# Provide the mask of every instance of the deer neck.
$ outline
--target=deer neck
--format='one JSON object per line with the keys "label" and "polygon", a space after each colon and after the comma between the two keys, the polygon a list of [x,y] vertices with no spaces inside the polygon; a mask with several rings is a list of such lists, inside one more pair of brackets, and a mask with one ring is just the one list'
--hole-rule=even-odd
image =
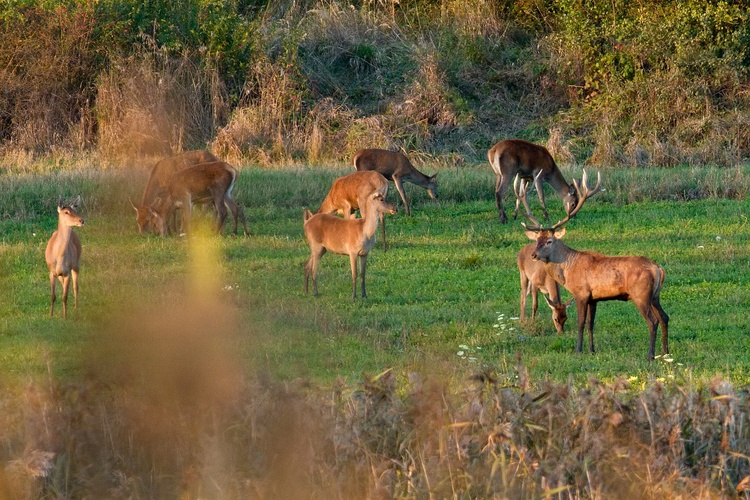
{"label": "deer neck", "polygon": [[380,213],[370,204],[369,204],[366,211],[366,217],[362,219],[363,229],[363,236],[368,240],[373,238],[376,232],[379,223]]}
{"label": "deer neck", "polygon": [[413,168],[409,173],[402,177],[402,179],[408,180],[412,183],[420,187],[427,188],[430,182],[430,177]]}
{"label": "deer neck", "polygon": [[549,176],[545,178],[546,181],[561,198],[570,193],[570,186],[559,170],[560,169],[555,169]]}
{"label": "deer neck", "polygon": [[550,256],[549,260],[545,264],[546,273],[553,278],[557,283],[564,286],[566,281],[566,276],[578,258],[579,252],[567,246],[558,240],[557,245],[554,251]]}

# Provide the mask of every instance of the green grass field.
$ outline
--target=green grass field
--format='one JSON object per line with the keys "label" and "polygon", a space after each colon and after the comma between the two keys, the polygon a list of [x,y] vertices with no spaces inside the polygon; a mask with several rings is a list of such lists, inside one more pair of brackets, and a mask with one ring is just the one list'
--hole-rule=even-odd
{"label": "green grass field", "polygon": [[[243,169],[235,195],[245,208],[253,235],[247,238],[226,235],[218,240],[217,295],[238,309],[236,352],[247,370],[268,372],[281,379],[307,378],[324,384],[394,367],[398,372],[440,370],[462,377],[478,371],[509,371],[520,355],[535,380],[586,382],[592,376],[608,381],[621,376],[645,380],[668,373],[708,379],[718,372],[741,384],[750,380],[750,342],[747,312],[750,308],[750,202],[741,193],[747,188],[746,171],[689,168],[645,171],[603,171],[605,192],[590,200],[577,219],[568,223],[567,245],[614,255],[647,255],[668,273],[661,301],[670,318],[670,347],[674,364],[647,363],[648,326],[629,302],[601,303],[597,314],[596,354],[575,354],[575,308],[562,336],[554,333],[549,310],[542,304],[536,325],[518,323],[519,281],[514,255],[527,241],[518,220],[500,226],[492,198],[493,177],[485,165],[440,171],[440,199],[429,201],[423,189],[406,185],[414,206],[412,218],[400,213],[387,219],[389,250],[384,253],[378,244],[369,256],[367,276],[369,299],[352,302],[348,258],[330,254],[323,257],[319,275],[320,297],[302,294],[303,265],[309,254],[302,230],[302,207],[317,208],[333,178],[348,170],[303,168],[292,170]],[[186,237],[139,237],[127,198],[137,199],[145,181],[145,172],[74,170],[1,175],[0,272],[3,299],[0,303],[0,370],[11,376],[40,376],[52,371],[67,377],[81,372],[87,348],[107,339],[107,325],[157,309],[168,309],[190,289],[190,243]],[[59,194],[70,196],[83,194],[86,226],[77,230],[84,245],[79,310],[67,321],[48,317],[48,283],[43,249],[56,224],[55,205]],[[552,219],[562,217],[559,200],[547,193]],[[398,193],[392,188],[388,198],[395,201]]]}

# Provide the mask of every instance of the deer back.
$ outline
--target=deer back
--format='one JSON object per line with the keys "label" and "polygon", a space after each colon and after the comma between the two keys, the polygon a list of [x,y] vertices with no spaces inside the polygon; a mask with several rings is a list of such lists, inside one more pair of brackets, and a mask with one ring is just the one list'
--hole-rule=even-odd
{"label": "deer back", "polygon": [[576,297],[588,297],[594,300],[629,300],[657,296],[663,282],[663,270],[651,260],[642,256],[608,256],[592,251],[576,251],[557,240],[557,247],[546,265],[548,273]]}
{"label": "deer back", "polygon": [[354,173],[335,179],[330,190],[322,203],[318,213],[325,213],[342,212],[347,205],[353,210],[361,209],[367,196],[374,192],[380,192],[383,196],[387,195],[388,189],[388,182],[383,175],[375,171],[359,171]]}
{"label": "deer back", "polygon": [[399,152],[395,152],[382,149],[364,149],[355,154],[352,160],[357,171],[368,170],[376,171],[381,174],[389,181],[393,181],[393,175],[402,176],[410,174],[417,170],[405,155]]}
{"label": "deer back", "polygon": [[168,190],[170,195],[175,198],[185,194],[189,194],[195,197],[211,197],[217,192],[225,193],[232,187],[236,179],[237,172],[232,166],[222,161],[216,161],[197,165],[184,169],[174,174],[170,181]]}
{"label": "deer back", "polygon": [[220,159],[205,149],[187,152],[162,159],[152,167],[146,187],[144,191],[141,206],[150,206],[154,199],[166,190],[173,175],[179,171],[199,164],[220,161]]}

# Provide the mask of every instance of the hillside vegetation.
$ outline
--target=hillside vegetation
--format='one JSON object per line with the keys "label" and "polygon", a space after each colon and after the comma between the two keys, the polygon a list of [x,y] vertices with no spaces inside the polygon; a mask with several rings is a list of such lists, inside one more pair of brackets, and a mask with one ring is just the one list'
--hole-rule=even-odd
{"label": "hillside vegetation", "polygon": [[500,138],[520,137],[547,144],[560,161],[616,165],[737,164],[750,154],[750,18],[744,0],[615,0],[584,2],[565,0],[477,0],[344,2],[315,0],[268,2],[261,0],[104,1],[16,0],[0,5],[0,145],[6,156],[22,162],[30,157],[96,153],[104,161],[206,146],[233,161],[273,165],[346,161],[351,153],[365,145],[401,149],[448,164],[482,161],[486,150]]}

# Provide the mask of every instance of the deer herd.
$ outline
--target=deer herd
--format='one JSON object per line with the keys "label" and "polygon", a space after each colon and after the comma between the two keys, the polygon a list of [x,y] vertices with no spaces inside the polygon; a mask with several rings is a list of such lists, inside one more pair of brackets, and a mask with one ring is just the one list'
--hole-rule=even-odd
{"label": "deer herd", "polygon": [[[600,173],[593,189],[589,188],[585,169],[581,180],[568,183],[548,151],[544,147],[522,140],[511,139],[498,142],[488,152],[488,160],[496,177],[495,197],[500,223],[508,223],[502,199],[511,184],[515,198],[514,219],[520,210],[529,223],[521,223],[531,241],[518,252],[516,259],[520,276],[520,320],[525,321],[527,296],[532,295],[532,321],[536,318],[539,291],[552,311],[553,324],[558,333],[563,332],[569,306],[575,302],[578,325],[577,352],[583,352],[583,331],[588,328],[590,352],[594,352],[593,330],[598,302],[612,300],[632,301],[648,325],[650,338],[648,360],[654,359],[657,328],[661,327],[661,354],[668,354],[668,317],[660,303],[660,292],[665,279],[665,270],[648,258],[639,256],[607,256],[591,251],[578,251],[561,242],[566,233],[564,225],[576,216],[589,198],[602,191]],[[394,183],[408,216],[411,212],[402,183],[409,182],[425,189],[431,198],[437,199],[437,174],[429,177],[416,169],[403,153],[379,149],[363,149],[351,157],[355,173],[336,178],[316,214],[303,209],[303,229],[311,254],[304,267],[304,294],[312,275],[314,295],[318,294],[317,272],[320,259],[327,252],[349,256],[352,278],[352,298],[356,300],[358,274],[361,280],[361,297],[367,297],[365,281],[367,256],[374,246],[378,225],[382,228],[383,250],[387,249],[384,215],[397,213],[396,206],[386,201],[390,180]],[[195,204],[210,204],[213,208],[217,232],[221,233],[229,212],[233,215],[235,235],[241,220],[246,235],[250,234],[243,208],[233,200],[232,193],[238,174],[235,168],[204,150],[184,153],[158,161],[152,168],[139,205],[132,203],[139,232],[167,236],[171,231],[189,230],[192,210]],[[78,300],[78,280],[81,246],[79,238],[72,228],[85,225],[77,212],[81,196],[68,203],[58,202],[58,227],[49,240],[45,253],[51,286],[50,317],[54,312],[57,280],[61,281],[63,317],[67,318],[67,300],[69,285],[72,280],[76,309]],[[564,203],[565,218],[546,228],[534,216],[528,204],[528,188],[533,184],[539,198],[544,220],[548,219],[543,186],[548,183]],[[561,300],[561,286],[573,296],[566,303]],[[176,213],[179,209],[181,216],[178,228]]]}

